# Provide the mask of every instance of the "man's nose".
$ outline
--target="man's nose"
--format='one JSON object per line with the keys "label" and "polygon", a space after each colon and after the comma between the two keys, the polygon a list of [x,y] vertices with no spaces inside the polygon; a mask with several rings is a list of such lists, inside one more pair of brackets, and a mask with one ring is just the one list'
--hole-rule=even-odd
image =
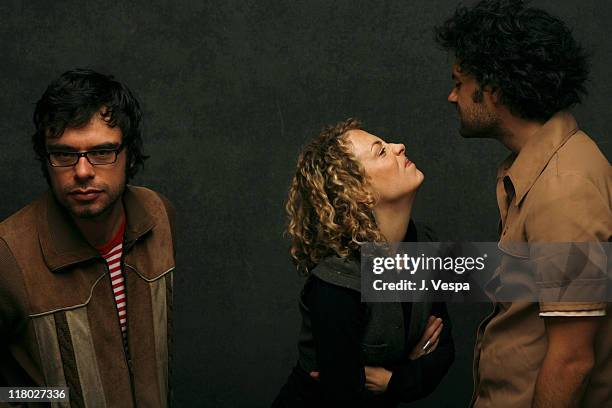
{"label": "man's nose", "polygon": [[453,103],[457,103],[457,95],[456,90],[454,87],[449,94],[447,98],[448,102]]}
{"label": "man's nose", "polygon": [[394,148],[396,155],[400,155],[405,152],[405,145],[400,143],[401,144],[394,144]]}
{"label": "man's nose", "polygon": [[86,179],[93,178],[95,175],[94,167],[89,162],[86,157],[82,156],[84,157],[79,157],[78,161],[75,165],[74,169],[75,173],[75,177],[78,179]]}

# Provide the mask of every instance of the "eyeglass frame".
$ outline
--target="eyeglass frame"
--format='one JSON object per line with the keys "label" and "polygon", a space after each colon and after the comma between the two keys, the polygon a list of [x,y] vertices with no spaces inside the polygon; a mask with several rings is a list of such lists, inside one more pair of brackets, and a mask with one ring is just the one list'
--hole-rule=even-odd
{"label": "eyeglass frame", "polygon": [[[47,159],[51,167],[58,168],[62,168],[73,167],[77,165],[81,158],[81,157],[85,157],[88,163],[93,166],[102,166],[114,164],[117,162],[118,156],[123,149],[125,148],[125,144],[121,143],[117,147],[110,149],[97,149],[86,151],[79,152],[63,151],[55,151],[46,153]],[[115,157],[113,161],[109,163],[103,163],[93,164],[88,155],[90,153],[99,152],[101,151],[111,151],[115,153]],[[51,155],[56,153],[73,154],[76,156],[76,160],[73,164],[67,165],[54,165],[51,160]]]}

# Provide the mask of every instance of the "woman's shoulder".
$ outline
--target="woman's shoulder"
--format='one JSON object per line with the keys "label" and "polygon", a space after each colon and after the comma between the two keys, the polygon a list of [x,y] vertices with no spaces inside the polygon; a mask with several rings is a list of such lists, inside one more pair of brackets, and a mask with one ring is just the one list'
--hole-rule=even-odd
{"label": "woman's shoulder", "polygon": [[404,240],[406,242],[439,242],[438,238],[434,230],[430,226],[429,224],[421,221],[415,221],[411,219],[407,231],[406,236]]}
{"label": "woman's shoulder", "polygon": [[351,257],[347,258],[343,258],[336,256],[327,256],[320,261],[310,272],[310,274],[327,283],[342,287],[358,291],[360,291],[361,281],[360,263],[359,260]]}
{"label": "woman's shoulder", "polygon": [[[323,259],[310,272],[302,292],[302,301],[311,311],[316,310],[323,311],[327,314],[332,313],[334,316],[343,315],[350,310],[358,310],[360,306],[360,278],[354,279],[354,273],[355,261],[345,260],[336,257],[332,258],[328,259]],[[325,316],[326,320],[333,316]]]}

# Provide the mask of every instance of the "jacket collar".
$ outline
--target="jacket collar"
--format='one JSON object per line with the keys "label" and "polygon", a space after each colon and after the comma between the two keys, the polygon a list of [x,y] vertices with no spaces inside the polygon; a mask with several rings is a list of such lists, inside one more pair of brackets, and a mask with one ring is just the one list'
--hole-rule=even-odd
{"label": "jacket collar", "polygon": [[[56,272],[68,266],[101,257],[98,251],[89,244],[78,229],[67,212],[57,201],[50,190],[40,202],[40,215],[38,219],[38,228],[39,240],[45,261],[51,271]],[[133,243],[152,229],[155,225],[155,220],[146,210],[146,208],[129,186],[127,186],[122,197],[126,215],[126,226],[124,247],[129,248]]]}
{"label": "jacket collar", "polygon": [[521,150],[519,154],[512,153],[501,165],[498,170],[498,178],[508,176],[512,184],[516,198],[513,203],[518,206],[535,182],[555,153],[570,137],[578,131],[578,126],[572,114],[562,110],[551,117],[543,126],[527,143]]}

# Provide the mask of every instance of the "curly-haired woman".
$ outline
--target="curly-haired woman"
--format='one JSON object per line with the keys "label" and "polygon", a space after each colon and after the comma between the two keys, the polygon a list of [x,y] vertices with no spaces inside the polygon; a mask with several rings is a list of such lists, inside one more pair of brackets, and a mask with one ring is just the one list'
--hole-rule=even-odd
{"label": "curly-haired woman", "polygon": [[400,403],[419,399],[431,393],[447,371],[454,358],[454,349],[449,318],[444,303],[361,303],[360,298],[360,245],[368,242],[432,241],[431,231],[411,221],[411,212],[416,193],[424,178],[423,174],[405,155],[405,145],[389,143],[363,130],[358,121],[351,119],[326,129],[302,151],[290,189],[286,208],[289,216],[288,232],[292,239],[291,255],[297,267],[307,278],[300,299],[302,326],[298,344],[299,352],[298,363],[274,402],[272,407],[394,407]]}

